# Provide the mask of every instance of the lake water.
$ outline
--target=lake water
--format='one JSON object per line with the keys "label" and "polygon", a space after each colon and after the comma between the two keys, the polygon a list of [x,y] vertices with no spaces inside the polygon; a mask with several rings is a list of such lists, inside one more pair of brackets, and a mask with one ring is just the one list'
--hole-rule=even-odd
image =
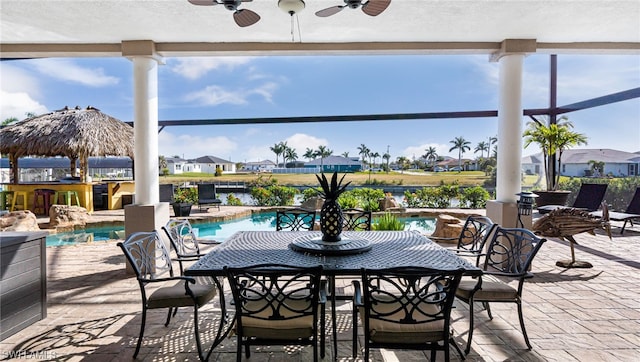
{"label": "lake water", "polygon": [[[275,213],[259,213],[251,216],[235,219],[230,221],[203,223],[194,224],[193,226],[197,233],[199,238],[224,241],[236,232],[250,230],[256,231],[269,230],[275,230]],[[51,246],[72,245],[80,243],[95,242],[102,242],[115,239],[124,239],[125,233],[124,226],[120,227],[112,227],[88,228],[71,232],[52,234],[46,237],[46,245]],[[417,230],[429,234],[435,229],[435,218],[430,218],[412,217],[399,219],[405,223],[405,230]]]}

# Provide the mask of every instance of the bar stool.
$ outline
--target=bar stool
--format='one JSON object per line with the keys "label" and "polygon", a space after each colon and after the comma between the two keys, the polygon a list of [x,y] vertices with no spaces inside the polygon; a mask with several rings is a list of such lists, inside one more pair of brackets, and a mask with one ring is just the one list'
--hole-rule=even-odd
{"label": "bar stool", "polygon": [[6,210],[10,208],[10,201],[11,199],[12,201],[14,192],[6,190],[2,190],[1,192],[0,190],[0,210]]}
{"label": "bar stool", "polygon": [[77,206],[80,206],[79,198],[78,196],[78,192],[76,191],[70,191],[66,190],[60,191],[61,190],[56,190],[54,196],[54,203],[58,203],[60,195],[61,197],[62,195],[64,202],[63,200],[63,204],[70,206],[72,205],[72,199],[74,200]]}
{"label": "bar stool", "polygon": [[17,204],[18,197],[22,197],[22,204],[18,204],[22,209],[23,210],[27,210],[27,192],[25,191],[13,191],[12,202],[10,211],[12,212],[15,211]]}
{"label": "bar stool", "polygon": [[[55,190],[49,189],[35,189],[34,192],[33,210],[35,214],[38,209],[43,209],[43,215],[49,215],[49,211],[51,203],[51,197],[55,194]],[[40,203],[40,199],[42,199],[42,203]]]}

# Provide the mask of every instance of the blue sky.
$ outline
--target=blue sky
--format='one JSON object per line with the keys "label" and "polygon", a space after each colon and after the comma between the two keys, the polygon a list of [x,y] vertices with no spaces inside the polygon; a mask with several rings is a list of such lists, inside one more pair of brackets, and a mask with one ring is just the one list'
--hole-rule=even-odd
{"label": "blue sky", "polygon": [[[159,67],[159,120],[311,116],[487,110],[498,109],[498,64],[489,62],[486,55],[388,56],[326,56],[179,58],[165,58],[165,64]],[[462,156],[471,159],[480,154],[472,152],[477,144],[497,134],[497,118],[456,119],[294,124],[166,127],[159,135],[160,155],[190,158],[211,155],[237,162],[276,159],[269,148],[281,141],[296,149],[300,159],[307,149],[325,145],[337,155],[348,151],[350,156],[358,156],[358,146],[364,144],[373,152],[384,154],[388,148],[393,160],[400,156],[419,157],[430,146],[436,147],[439,155],[457,157],[457,151],[449,152],[453,138],[462,137],[471,142],[471,149]],[[0,120],[12,117],[23,119],[28,111],[39,114],[69,106],[93,106],[123,121],[131,121],[133,116],[133,86],[131,61],[121,58],[62,58],[6,61],[0,62],[1,107]],[[640,86],[640,55],[560,55],[558,59],[558,104],[562,105]],[[640,100],[635,99],[616,104],[568,114],[577,131],[588,135],[588,145],[581,148],[609,148],[632,152],[640,151]],[[523,100],[524,108],[542,108],[548,106],[549,56],[544,53],[525,57]],[[535,154],[539,149],[531,146],[523,151],[523,155]]]}

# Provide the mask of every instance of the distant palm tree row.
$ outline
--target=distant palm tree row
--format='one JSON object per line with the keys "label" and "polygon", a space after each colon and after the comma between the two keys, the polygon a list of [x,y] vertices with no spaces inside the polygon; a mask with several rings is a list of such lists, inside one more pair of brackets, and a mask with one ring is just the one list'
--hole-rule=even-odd
{"label": "distant palm tree row", "polygon": [[[363,143],[357,148],[363,165],[372,168],[377,164],[376,161],[380,157],[385,161],[384,165],[379,166],[388,172],[390,168],[390,162],[391,156],[388,151],[381,155],[379,152],[374,152]],[[283,162],[286,166],[288,160],[290,162],[295,162],[298,156],[295,150],[288,146],[286,141],[274,144],[270,149],[276,156],[276,164],[279,165],[280,155],[283,155]],[[462,171],[462,158],[463,154],[471,149],[471,142],[467,141],[464,137],[460,136],[450,141],[453,146],[448,150],[451,152],[458,149],[458,167]],[[497,137],[489,137],[488,142],[482,141],[477,144],[473,153],[480,153],[480,159],[484,158],[485,151],[487,160],[493,147],[494,156],[497,152],[497,147],[493,145],[497,144]],[[322,167],[324,158],[332,155],[333,151],[329,149],[325,146],[321,145],[317,149],[307,148],[303,157],[310,160],[320,157]],[[421,157],[427,162],[426,166],[435,167],[436,162],[444,159],[438,155],[435,147],[429,146]],[[399,168],[403,170],[409,169],[412,164],[419,169],[421,160],[414,160],[413,162],[403,155],[396,158],[396,163]],[[344,152],[340,155],[349,159],[349,152]]]}

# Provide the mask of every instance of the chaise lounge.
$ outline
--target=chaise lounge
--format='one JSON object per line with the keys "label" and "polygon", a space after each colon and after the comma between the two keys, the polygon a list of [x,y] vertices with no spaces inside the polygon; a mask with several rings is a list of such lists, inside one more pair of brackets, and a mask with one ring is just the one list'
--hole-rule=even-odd
{"label": "chaise lounge", "polygon": [[211,206],[216,207],[219,211],[221,206],[222,202],[218,197],[217,199],[215,184],[211,183],[204,183],[200,184],[197,184],[198,200],[198,205],[201,212],[203,208],[207,208]]}
{"label": "chaise lounge", "polygon": [[[635,192],[625,212],[621,212],[609,211],[609,220],[618,221],[624,222],[624,223],[619,234],[623,234],[626,226],[629,222],[632,227],[634,220],[640,221],[640,187],[638,187]],[[602,211],[596,211],[589,214],[595,216],[602,217]]]}

